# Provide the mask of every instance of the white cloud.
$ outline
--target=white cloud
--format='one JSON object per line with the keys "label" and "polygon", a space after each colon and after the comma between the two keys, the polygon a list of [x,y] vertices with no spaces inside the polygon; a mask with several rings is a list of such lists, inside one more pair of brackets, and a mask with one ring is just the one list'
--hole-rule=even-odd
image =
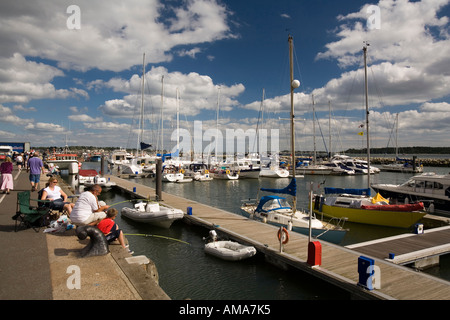
{"label": "white cloud", "polygon": [[[57,61],[60,67],[66,69],[86,70],[94,68],[117,71],[125,70],[140,63],[140,54],[146,52],[149,64],[172,60],[169,50],[177,46],[188,46],[231,37],[225,8],[214,0],[195,0],[183,1],[184,7],[173,7],[171,2],[154,0],[129,0],[125,3],[118,0],[80,0],[75,3],[80,9],[81,29],[69,30],[66,23],[72,14],[66,14],[66,8],[74,2],[66,0],[35,0],[32,5],[26,0],[15,1],[2,1],[0,5],[0,40],[2,44],[0,56],[9,57],[18,52],[25,56],[33,56]],[[161,12],[173,17],[164,20]]]}
{"label": "white cloud", "polygon": [[80,114],[78,115],[72,115],[68,116],[69,120],[79,122],[98,122],[102,121],[102,119],[101,117],[95,118],[85,114]]}
{"label": "white cloud", "polygon": [[[450,67],[449,59],[450,53],[450,38],[446,32],[449,21],[448,17],[438,17],[438,12],[444,5],[448,5],[448,0],[425,1],[411,2],[405,1],[381,0],[378,5],[380,9],[381,26],[379,30],[369,30],[363,22],[369,17],[365,6],[358,12],[339,17],[341,22],[348,22],[341,25],[337,36],[339,40],[326,45],[327,50],[317,55],[317,59],[336,59],[342,67],[347,67],[357,64],[361,67],[363,41],[369,40],[370,44],[368,48],[370,70],[369,79],[375,79],[370,85],[371,94],[381,94],[384,104],[393,106],[414,103],[423,103],[432,99],[438,99],[449,95]],[[356,108],[356,104],[349,105],[342,92],[349,94],[351,87],[359,88],[363,86],[363,77],[362,68],[357,71],[353,71],[342,74],[340,78],[330,80],[325,87],[317,90],[317,96],[335,102],[338,108]],[[437,28],[437,32],[432,32],[432,28]],[[345,106],[342,105],[345,100]]]}
{"label": "white cloud", "polygon": [[9,102],[26,103],[32,100],[41,99],[49,99],[73,97],[79,96],[88,97],[87,92],[76,88],[69,89],[56,89],[52,83],[55,77],[63,77],[64,73],[60,70],[51,66],[41,63],[26,60],[21,54],[15,53],[12,57],[6,58],[0,57],[0,102]]}
{"label": "white cloud", "polygon": [[38,123],[30,123],[25,126],[25,130],[32,132],[30,133],[40,134],[42,133],[46,135],[58,135],[66,131],[64,127],[61,126],[56,124],[50,123],[36,122]]}
{"label": "white cloud", "polygon": [[[245,91],[245,87],[241,84],[237,84],[230,86],[214,84],[212,77],[203,75],[193,72],[186,74],[179,72],[169,72],[166,68],[160,67],[153,67],[145,75],[146,84],[145,101],[146,108],[151,108],[159,114],[161,106],[162,77],[164,76],[164,115],[166,119],[172,117],[176,114],[177,106],[176,94],[178,89],[179,95],[179,102],[180,113],[191,116],[197,115],[201,112],[207,110],[216,110],[218,96],[220,87],[220,109],[223,111],[230,111],[234,107],[240,105],[236,98]],[[109,88],[117,92],[124,92],[130,94],[120,99],[116,99],[107,101],[100,108],[102,112],[106,115],[117,117],[134,117],[139,111],[141,98],[140,94],[142,83],[142,76],[134,74],[129,80],[118,78],[111,79],[108,81],[95,81],[96,88]]]}

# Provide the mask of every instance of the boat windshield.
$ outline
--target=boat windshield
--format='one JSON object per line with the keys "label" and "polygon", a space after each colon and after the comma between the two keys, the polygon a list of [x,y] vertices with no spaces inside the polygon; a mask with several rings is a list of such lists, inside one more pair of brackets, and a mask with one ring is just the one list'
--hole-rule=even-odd
{"label": "boat windshield", "polygon": [[291,208],[287,200],[282,198],[278,198],[267,202],[262,208],[262,210],[266,212],[271,211],[286,209],[290,210]]}

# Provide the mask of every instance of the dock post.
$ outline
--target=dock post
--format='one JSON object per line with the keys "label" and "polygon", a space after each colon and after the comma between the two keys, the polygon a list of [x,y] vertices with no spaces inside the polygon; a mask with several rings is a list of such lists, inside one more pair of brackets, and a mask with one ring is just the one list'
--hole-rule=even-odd
{"label": "dock post", "polygon": [[162,201],[162,191],[161,193],[162,187],[162,159],[158,158],[157,157],[156,164],[156,196],[158,201]]}
{"label": "dock post", "polygon": [[101,176],[103,177],[105,174],[106,170],[105,161],[105,157],[103,153],[102,152],[101,159]]}

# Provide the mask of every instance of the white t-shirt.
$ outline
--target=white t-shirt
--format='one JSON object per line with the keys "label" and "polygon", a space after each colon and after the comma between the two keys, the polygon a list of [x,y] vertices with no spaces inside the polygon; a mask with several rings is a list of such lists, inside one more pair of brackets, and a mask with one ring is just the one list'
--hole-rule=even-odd
{"label": "white t-shirt", "polygon": [[62,189],[58,186],[54,186],[54,190],[51,190],[50,187],[47,187],[43,190],[47,192],[47,199],[52,199],[54,200],[62,198],[60,190]]}
{"label": "white t-shirt", "polygon": [[94,194],[89,191],[86,191],[81,194],[79,198],[76,202],[74,206],[70,215],[70,219],[74,224],[78,223],[82,223],[90,217],[94,211],[98,210],[97,199]]}

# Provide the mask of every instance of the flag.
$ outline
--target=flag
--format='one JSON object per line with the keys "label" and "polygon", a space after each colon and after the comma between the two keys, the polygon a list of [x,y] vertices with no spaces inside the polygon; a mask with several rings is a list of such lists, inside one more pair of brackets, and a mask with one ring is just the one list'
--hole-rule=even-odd
{"label": "flag", "polygon": [[363,136],[364,136],[364,132],[359,132],[358,135]]}
{"label": "flag", "polygon": [[153,146],[151,144],[143,143],[145,142],[140,142],[140,149],[143,150],[147,149],[151,147]]}

